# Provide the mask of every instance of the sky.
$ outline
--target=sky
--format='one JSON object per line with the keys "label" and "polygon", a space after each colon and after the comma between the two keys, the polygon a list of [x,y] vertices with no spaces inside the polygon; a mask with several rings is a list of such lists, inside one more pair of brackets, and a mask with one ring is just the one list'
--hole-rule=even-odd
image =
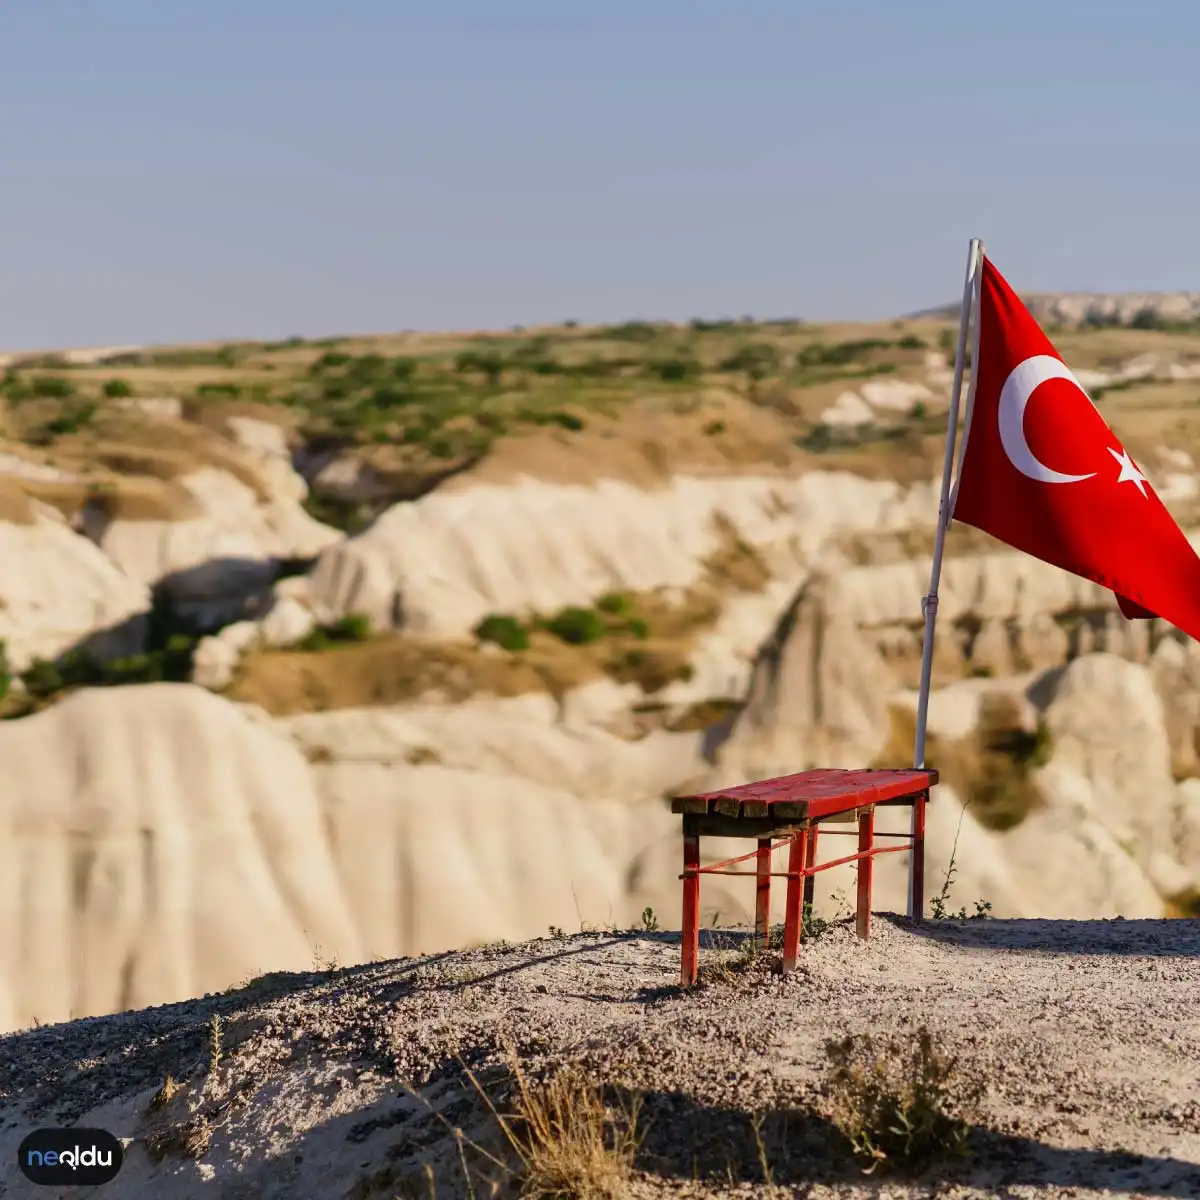
{"label": "sky", "polygon": [[1200,5],[1193,0],[1009,0],[1000,4],[939,0],[299,0],[0,0],[0,350],[431,329],[502,328],[548,322],[740,316],[878,320],[958,298],[971,236],[983,237],[993,261],[1019,290],[1200,290],[1200,71]]}

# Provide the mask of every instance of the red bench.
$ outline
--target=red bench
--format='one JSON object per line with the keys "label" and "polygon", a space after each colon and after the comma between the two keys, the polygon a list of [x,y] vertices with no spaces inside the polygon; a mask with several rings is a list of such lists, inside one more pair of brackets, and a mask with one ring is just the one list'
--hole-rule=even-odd
{"label": "red bench", "polygon": [[[924,768],[868,770],[819,769],[701,794],[676,797],[671,811],[682,814],[684,859],[681,982],[688,987],[696,982],[698,972],[700,875],[752,875],[756,880],[756,930],[765,948],[769,936],[771,877],[787,878],[783,951],[783,971],[794,969],[803,930],[804,907],[812,904],[816,873],[850,862],[858,862],[857,931],[860,938],[869,938],[873,860],[876,855],[911,850],[913,854],[913,913],[919,920],[923,915],[925,806],[938,779],[938,771]],[[857,830],[825,829],[826,834],[858,836],[858,852],[817,864],[819,824],[837,817],[857,819]],[[701,836],[756,838],[758,847],[751,853],[703,867],[699,864]],[[911,805],[913,812],[912,834],[875,834],[875,808]],[[771,856],[776,843],[789,843],[788,871],[771,872]],[[877,846],[876,836],[901,840],[897,845]],[[754,858],[753,872],[729,869]]]}

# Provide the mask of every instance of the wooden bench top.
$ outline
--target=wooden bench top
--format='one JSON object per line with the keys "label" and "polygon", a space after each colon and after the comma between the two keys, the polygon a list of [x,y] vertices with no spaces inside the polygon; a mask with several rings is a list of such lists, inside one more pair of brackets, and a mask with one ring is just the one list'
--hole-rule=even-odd
{"label": "wooden bench top", "polygon": [[906,769],[820,769],[749,783],[711,792],[676,797],[672,802],[672,812],[687,814],[717,813],[731,817],[776,817],[799,820],[818,819],[866,806],[910,797],[938,784],[938,771],[928,768]]}

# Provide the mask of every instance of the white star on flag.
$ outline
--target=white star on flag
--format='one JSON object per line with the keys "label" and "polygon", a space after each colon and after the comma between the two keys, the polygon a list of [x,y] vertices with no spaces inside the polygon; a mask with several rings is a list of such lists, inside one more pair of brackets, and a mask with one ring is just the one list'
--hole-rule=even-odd
{"label": "white star on flag", "polygon": [[1121,467],[1117,482],[1133,482],[1144,497],[1147,495],[1145,487],[1146,478],[1138,469],[1124,448],[1120,453],[1108,446],[1108,451]]}

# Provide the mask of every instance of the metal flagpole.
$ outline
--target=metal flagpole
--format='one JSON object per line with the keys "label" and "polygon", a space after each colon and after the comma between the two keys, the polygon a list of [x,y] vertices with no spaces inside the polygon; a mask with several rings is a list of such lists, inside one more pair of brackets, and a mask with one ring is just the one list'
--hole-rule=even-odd
{"label": "metal flagpole", "polygon": [[[957,491],[955,450],[968,336],[974,314],[974,328],[971,387],[968,402],[968,413],[973,406],[979,337],[978,303],[982,274],[983,242],[977,238],[971,240],[962,300],[960,322],[948,421],[938,518],[935,534],[929,591],[922,601],[924,624],[923,648],[914,749],[914,768],[925,766],[926,733],[939,588],[945,536],[952,517],[951,486]],[[924,900],[915,895],[916,852],[909,857],[908,915],[910,919],[921,919]],[[917,834],[917,809],[914,804],[911,831],[915,846]]]}

